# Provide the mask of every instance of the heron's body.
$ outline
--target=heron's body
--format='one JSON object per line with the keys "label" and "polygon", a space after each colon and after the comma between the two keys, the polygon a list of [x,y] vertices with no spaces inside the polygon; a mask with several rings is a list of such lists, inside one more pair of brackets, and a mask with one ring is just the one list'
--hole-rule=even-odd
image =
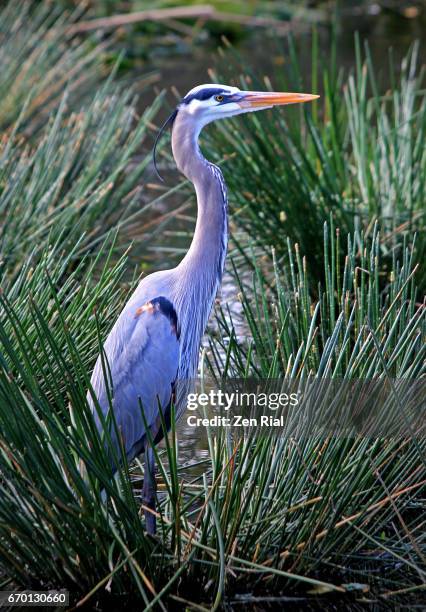
{"label": "heron's body", "polygon": [[[186,381],[194,378],[197,372],[199,348],[217,290],[220,284],[224,266],[227,242],[227,200],[225,184],[220,169],[206,161],[194,142],[197,136],[183,122],[180,127],[178,122],[173,131],[173,148],[178,167],[193,182],[197,192],[199,212],[195,232],[189,251],[176,268],[154,273],[142,280],[119,317],[105,343],[104,350],[111,376],[114,411],[129,461],[142,451],[146,440],[144,422],[140,415],[139,398],[144,410],[147,423],[152,427],[159,427],[158,399],[163,409],[167,410],[176,380]],[[92,385],[104,414],[109,410],[109,403],[101,357],[99,357],[92,376]],[[178,394],[176,409],[178,416],[185,409],[184,397]]]}
{"label": "heron's body", "polygon": [[[149,427],[153,438],[157,441],[161,433],[160,404],[166,416],[173,398],[178,416],[185,410],[187,382],[196,376],[200,344],[223,273],[228,237],[227,204],[226,186],[220,169],[203,157],[198,144],[199,134],[204,125],[216,119],[279,104],[306,101],[314,97],[301,94],[267,94],[248,92],[220,85],[205,85],[190,91],[173,115],[172,148],[177,167],[194,184],[198,205],[198,217],[192,243],[186,255],[176,268],[154,273],[142,280],[117,320],[104,345],[104,357],[97,360],[91,381],[98,408],[89,392],[89,398],[98,427],[103,428],[97,410],[105,416],[112,407],[128,459],[132,459],[147,448],[145,421]],[[147,503],[153,508],[153,454],[148,459],[150,467],[144,490]],[[150,531],[155,530],[155,521],[150,523],[147,516],[147,526]]]}

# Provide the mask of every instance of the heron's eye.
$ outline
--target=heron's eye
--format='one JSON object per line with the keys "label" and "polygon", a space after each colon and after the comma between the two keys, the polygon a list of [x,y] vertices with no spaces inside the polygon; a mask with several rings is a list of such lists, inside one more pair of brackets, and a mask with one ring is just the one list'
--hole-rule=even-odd
{"label": "heron's eye", "polygon": [[224,96],[222,95],[217,95],[213,98],[218,102],[222,102],[224,100]]}

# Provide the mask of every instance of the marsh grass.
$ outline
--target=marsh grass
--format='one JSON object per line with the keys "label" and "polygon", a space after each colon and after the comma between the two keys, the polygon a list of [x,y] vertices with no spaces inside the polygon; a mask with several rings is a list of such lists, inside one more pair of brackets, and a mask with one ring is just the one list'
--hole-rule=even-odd
{"label": "marsh grass", "polygon": [[150,161],[150,155],[145,155],[138,164],[132,163],[134,155],[139,152],[147,133],[147,127],[158,109],[158,103],[138,119],[135,112],[131,93],[122,93],[114,85],[108,84],[99,90],[83,112],[66,115],[66,96],[47,125],[41,132],[35,146],[24,145],[16,132],[10,134],[0,151],[1,160],[0,175],[0,210],[2,215],[1,248],[5,254],[10,274],[16,261],[18,269],[24,253],[32,257],[49,242],[57,251],[79,242],[78,254],[94,248],[103,240],[110,230],[134,221],[156,203],[144,204],[141,195],[143,188],[142,176]]}
{"label": "marsh grass", "polygon": [[[331,216],[343,235],[357,230],[371,232],[376,220],[380,223],[382,239],[380,251],[391,258],[393,250],[399,248],[417,232],[416,246],[420,260],[425,253],[426,156],[424,144],[426,125],[426,105],[424,69],[418,62],[418,45],[414,44],[399,68],[390,56],[386,74],[378,77],[367,44],[363,47],[356,37],[354,50],[356,61],[354,69],[349,75],[338,69],[335,48],[326,59],[322,56],[315,33],[312,44],[312,70],[308,79],[299,67],[296,43],[290,38],[281,52],[288,65],[286,71],[276,68],[272,77],[261,81],[256,73],[243,65],[238,55],[228,44],[223,65],[224,75],[212,77],[232,82],[236,73],[241,75],[236,84],[244,89],[273,89],[285,91],[312,91],[320,93],[322,99],[304,107],[257,113],[240,120],[220,122],[205,134],[210,155],[217,159],[230,158],[222,164],[229,189],[234,222],[253,236],[264,249],[273,246],[279,256],[287,252],[286,237],[298,243],[309,263],[316,281],[322,280],[322,226]],[[423,270],[418,280],[424,288],[425,279]],[[382,79],[389,83],[385,90]]]}
{"label": "marsh grass", "polygon": [[[108,597],[107,584],[117,597],[125,594],[130,602],[142,596],[146,606],[194,597],[208,607],[219,605],[223,597],[246,592],[248,575],[251,593],[283,593],[314,597],[326,593],[353,598],[370,588],[373,599],[410,586],[415,598],[425,573],[420,510],[425,490],[424,439],[317,438],[309,436],[291,439],[249,437],[231,440],[225,433],[208,432],[209,457],[201,474],[192,478],[179,467],[179,452],[174,425],[164,450],[155,449],[159,466],[159,540],[146,538],[140,504],[134,496],[126,462],[118,478],[112,480],[107,456],[93,424],[86,397],[91,368],[86,364],[87,342],[98,350],[104,322],[112,321],[118,306],[117,285],[124,262],[106,266],[97,284],[77,269],[69,276],[69,288],[78,276],[78,289],[55,288],[53,271],[42,259],[34,277],[44,278],[44,293],[31,295],[23,312],[3,295],[0,328],[0,422],[1,432],[0,561],[4,576],[23,586],[60,586],[98,602]],[[380,376],[417,377],[424,374],[425,326],[423,306],[415,303],[414,265],[408,247],[402,261],[396,261],[386,294],[376,292],[380,261],[376,256],[378,234],[364,243],[359,262],[349,240],[345,272],[337,283],[338,267],[329,235],[325,230],[325,272],[335,291],[326,288],[313,308],[306,291],[308,272],[300,255],[287,269],[276,267],[275,299],[257,269],[252,287],[241,287],[245,320],[251,331],[249,343],[237,339],[228,318],[220,316],[222,336],[212,341],[213,369],[223,374],[295,375],[305,371],[315,375],[340,375],[344,363],[344,376]],[[97,304],[97,315],[81,317],[78,312],[93,299]],[[371,562],[382,572],[366,572],[363,568]],[[358,263],[363,265],[365,284],[357,275]],[[107,259],[112,247],[106,245],[100,254]],[[99,492],[105,487],[109,500],[106,504]],[[293,287],[278,281],[293,277]]]}
{"label": "marsh grass", "polygon": [[[422,509],[425,480],[423,439],[314,438],[282,439],[248,437],[233,440],[224,432],[207,431],[208,456],[195,476],[182,467],[174,424],[164,447],[155,449],[159,465],[158,538],[147,537],[139,493],[141,466],[124,464],[117,477],[112,478],[107,449],[96,430],[86,397],[93,363],[133,284],[121,282],[128,264],[118,231],[147,211],[139,206],[139,186],[147,159],[136,165],[129,164],[156,111],[155,105],[140,118],[135,115],[133,97],[108,80],[72,114],[61,97],[49,122],[34,108],[30,123],[37,126],[30,143],[19,135],[28,115],[10,118],[0,146],[1,281],[0,318],[0,587],[69,588],[75,603],[168,609],[183,605],[217,609],[226,601],[249,603],[254,596],[298,596],[313,604],[331,594],[345,602],[369,600],[394,604],[419,601],[426,572]],[[275,239],[276,251],[259,263],[256,248],[241,244],[234,258],[246,335],[239,333],[235,316],[229,309],[217,310],[217,332],[210,336],[210,349],[203,357],[202,366],[218,377],[342,376],[347,377],[417,378],[424,376],[425,328],[423,296],[416,286],[419,277],[418,252],[413,233],[387,251],[380,224],[371,223],[371,229],[348,232],[336,205],[336,220],[325,225],[318,212],[315,265],[311,265],[311,242]],[[324,147],[329,147],[333,126],[324,132]],[[261,250],[269,253],[266,228]],[[24,93],[15,98],[17,107],[28,99]],[[261,225],[267,227],[268,202]],[[327,190],[320,172],[320,193]],[[423,164],[422,155],[416,148],[417,162]]]}
{"label": "marsh grass", "polygon": [[69,95],[75,102],[91,89],[95,89],[106,74],[103,64],[102,46],[73,38],[66,33],[66,26],[75,21],[82,15],[82,9],[75,9],[72,13],[64,11],[50,3],[35,3],[25,0],[17,0],[17,2],[6,2],[0,9],[0,59],[2,66],[0,93],[2,101],[0,112],[0,129],[3,131],[14,124],[20,116],[20,131],[29,137],[41,126],[55,110],[60,103],[65,89],[69,90]]}
{"label": "marsh grass", "polygon": [[[254,375],[263,378],[278,378],[284,376],[303,376],[312,374],[340,378],[371,378],[383,376],[418,378],[424,374],[425,345],[424,300],[415,282],[420,266],[415,262],[412,247],[407,245],[403,250],[401,259],[394,254],[391,270],[383,266],[380,252],[381,236],[376,224],[370,239],[359,233],[343,237],[339,229],[325,223],[323,229],[323,272],[324,282],[317,285],[314,293],[310,288],[315,285],[307,258],[303,254],[298,244],[287,240],[287,257],[277,261],[276,252],[272,252],[272,271],[269,266],[269,260],[259,261],[252,250],[249,256],[253,270],[250,283],[234,266],[248,339],[240,337],[234,326],[232,313],[223,309],[218,312],[219,332],[211,346],[213,358],[212,369],[223,376],[238,377]],[[342,241],[346,246],[346,255],[342,255]]]}

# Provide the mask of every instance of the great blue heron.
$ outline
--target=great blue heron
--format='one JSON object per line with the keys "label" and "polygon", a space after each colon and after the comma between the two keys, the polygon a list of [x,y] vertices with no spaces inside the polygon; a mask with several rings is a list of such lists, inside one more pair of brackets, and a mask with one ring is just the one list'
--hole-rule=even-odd
{"label": "great blue heron", "polygon": [[[156,444],[162,435],[159,405],[164,410],[165,418],[170,418],[171,401],[175,403],[175,413],[178,418],[185,408],[185,394],[176,390],[177,382],[192,380],[197,372],[200,344],[222,276],[228,239],[227,190],[221,170],[203,157],[198,144],[198,139],[201,129],[210,122],[240,114],[270,108],[274,106],[306,102],[319,97],[309,94],[242,91],[238,88],[215,84],[207,84],[192,88],[162,127],[172,126],[172,149],[177,168],[194,184],[198,205],[198,215],[194,235],[188,252],[176,268],[153,273],[143,279],[124,308],[104,344],[103,356],[99,356],[90,381],[99,404],[97,409],[89,392],[89,398],[98,428],[103,428],[98,410],[106,417],[111,404],[128,461],[145,451],[145,469],[143,491],[143,501],[148,508],[155,509],[155,468],[154,453],[147,437],[145,421]],[[147,532],[155,533],[155,514],[145,511]],[[115,445],[119,445],[117,437],[112,435]]]}

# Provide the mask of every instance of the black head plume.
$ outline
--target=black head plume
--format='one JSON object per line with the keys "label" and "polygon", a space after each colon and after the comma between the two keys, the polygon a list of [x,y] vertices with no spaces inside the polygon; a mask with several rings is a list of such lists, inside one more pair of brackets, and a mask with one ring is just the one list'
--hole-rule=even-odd
{"label": "black head plume", "polygon": [[164,180],[160,174],[156,162],[156,151],[158,143],[165,130],[172,125],[177,115],[178,109],[175,109],[173,112],[162,125],[156,137],[153,149],[153,157],[154,167],[157,174],[160,180],[164,183]]}

